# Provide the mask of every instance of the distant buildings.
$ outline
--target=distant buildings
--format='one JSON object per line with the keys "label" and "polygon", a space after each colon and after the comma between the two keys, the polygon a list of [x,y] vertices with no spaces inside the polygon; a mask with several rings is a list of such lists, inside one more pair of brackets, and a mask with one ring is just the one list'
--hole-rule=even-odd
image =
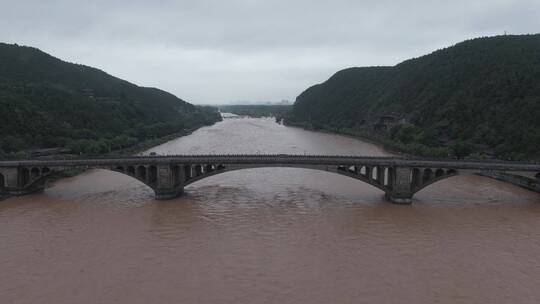
{"label": "distant buildings", "polygon": [[286,106],[294,104],[290,101],[285,99],[282,100],[278,102],[268,101],[247,101],[249,100],[243,101],[238,101],[226,103],[229,105],[286,105]]}

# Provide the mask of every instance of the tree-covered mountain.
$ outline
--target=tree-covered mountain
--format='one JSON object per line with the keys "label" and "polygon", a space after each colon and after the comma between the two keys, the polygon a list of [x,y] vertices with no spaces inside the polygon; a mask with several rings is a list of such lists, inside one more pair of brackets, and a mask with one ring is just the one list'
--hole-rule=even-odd
{"label": "tree-covered mountain", "polygon": [[412,59],[391,67],[350,68],[337,73],[324,83],[309,88],[298,97],[288,120],[294,124],[352,134],[368,136],[382,140],[395,148],[420,155],[452,155],[463,156],[470,153],[493,154],[500,158],[523,159],[540,159],[540,35],[504,36],[473,39],[419,58]]}
{"label": "tree-covered mountain", "polygon": [[69,147],[83,152],[100,153],[133,145],[134,143],[175,133],[213,123],[221,119],[217,110],[197,107],[159,89],[140,87],[96,69],[82,65],[65,62],[34,48],[0,43],[0,153],[8,153],[30,148]]}

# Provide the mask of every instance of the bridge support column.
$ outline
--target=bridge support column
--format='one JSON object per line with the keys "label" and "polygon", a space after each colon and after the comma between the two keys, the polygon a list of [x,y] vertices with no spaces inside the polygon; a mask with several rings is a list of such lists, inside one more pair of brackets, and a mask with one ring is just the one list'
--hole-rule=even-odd
{"label": "bridge support column", "polygon": [[173,199],[183,194],[183,183],[176,184],[172,166],[168,165],[159,165],[157,168],[157,184],[154,190],[156,199],[161,200],[166,200]]}
{"label": "bridge support column", "polygon": [[42,177],[40,175],[32,177],[28,168],[24,167],[15,168],[5,169],[0,171],[0,175],[2,175],[2,187],[0,187],[0,191],[12,195],[16,196],[20,196],[42,191],[44,191],[46,183],[45,184],[45,179],[39,179]]}
{"label": "bridge support column", "polygon": [[386,192],[386,198],[393,203],[400,204],[411,204],[413,195],[412,188],[412,170],[409,168],[395,167],[393,176],[389,176],[388,187],[389,188]]}
{"label": "bridge support column", "polygon": [[178,188],[164,189],[156,189],[154,190],[155,194],[155,198],[158,200],[170,200],[178,197],[183,194],[183,187],[176,187]]}

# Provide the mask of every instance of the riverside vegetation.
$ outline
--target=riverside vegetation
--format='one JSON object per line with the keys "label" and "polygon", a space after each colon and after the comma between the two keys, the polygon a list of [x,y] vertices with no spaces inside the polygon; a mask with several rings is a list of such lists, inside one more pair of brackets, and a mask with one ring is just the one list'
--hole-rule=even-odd
{"label": "riverside vegetation", "polygon": [[[279,106],[230,106],[225,110],[241,115],[286,117],[286,123],[311,129],[331,131],[370,139],[383,143],[387,148],[421,156],[490,157],[518,160],[540,160],[540,130],[540,34],[515,36],[501,36],[469,40],[425,56],[409,60],[392,67],[375,67],[351,68],[338,72],[327,81],[306,90],[297,99],[293,107]],[[0,128],[0,154],[5,155],[29,148],[66,147],[75,153],[103,153],[125,149],[129,151],[170,136],[185,134],[201,126],[211,124],[221,119],[217,109],[210,107],[196,107],[166,92],[151,88],[142,88],[93,68],[61,61],[36,49],[14,45],[0,44]]]}
{"label": "riverside vegetation", "polygon": [[386,147],[421,156],[490,157],[517,160],[540,160],[540,73],[540,35],[504,36],[473,39],[419,58],[411,59],[392,67],[374,67],[352,68],[340,71],[325,82],[309,88],[299,96],[287,118],[287,123],[312,129],[325,130],[369,138],[384,143]]}
{"label": "riverside vegetation", "polygon": [[0,43],[0,144],[0,155],[5,157],[14,155],[19,151],[36,148],[66,147],[73,153],[99,154],[139,146],[146,142],[155,142],[160,138],[186,134],[195,129],[222,120],[216,108],[194,106],[160,89],[140,87],[91,67],[65,62],[34,48]]}

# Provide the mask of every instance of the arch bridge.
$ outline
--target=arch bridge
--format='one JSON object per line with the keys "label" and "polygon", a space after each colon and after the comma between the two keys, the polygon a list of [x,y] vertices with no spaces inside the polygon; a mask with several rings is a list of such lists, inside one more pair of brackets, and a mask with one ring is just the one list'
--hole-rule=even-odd
{"label": "arch bridge", "polygon": [[0,161],[0,191],[15,195],[23,195],[44,189],[47,179],[67,169],[106,169],[125,174],[139,180],[153,189],[157,199],[172,199],[182,194],[185,186],[210,176],[236,170],[269,167],[287,167],[320,170],[347,176],[369,184],[384,191],[388,199],[394,203],[407,204],[412,202],[412,198],[415,193],[433,183],[453,176],[467,174],[480,174],[511,182],[540,193],[540,164],[535,163],[492,161],[481,161],[412,159],[385,157],[336,156],[304,156],[279,154],[281,155],[195,155],[119,157],[49,160],[32,160]]}

